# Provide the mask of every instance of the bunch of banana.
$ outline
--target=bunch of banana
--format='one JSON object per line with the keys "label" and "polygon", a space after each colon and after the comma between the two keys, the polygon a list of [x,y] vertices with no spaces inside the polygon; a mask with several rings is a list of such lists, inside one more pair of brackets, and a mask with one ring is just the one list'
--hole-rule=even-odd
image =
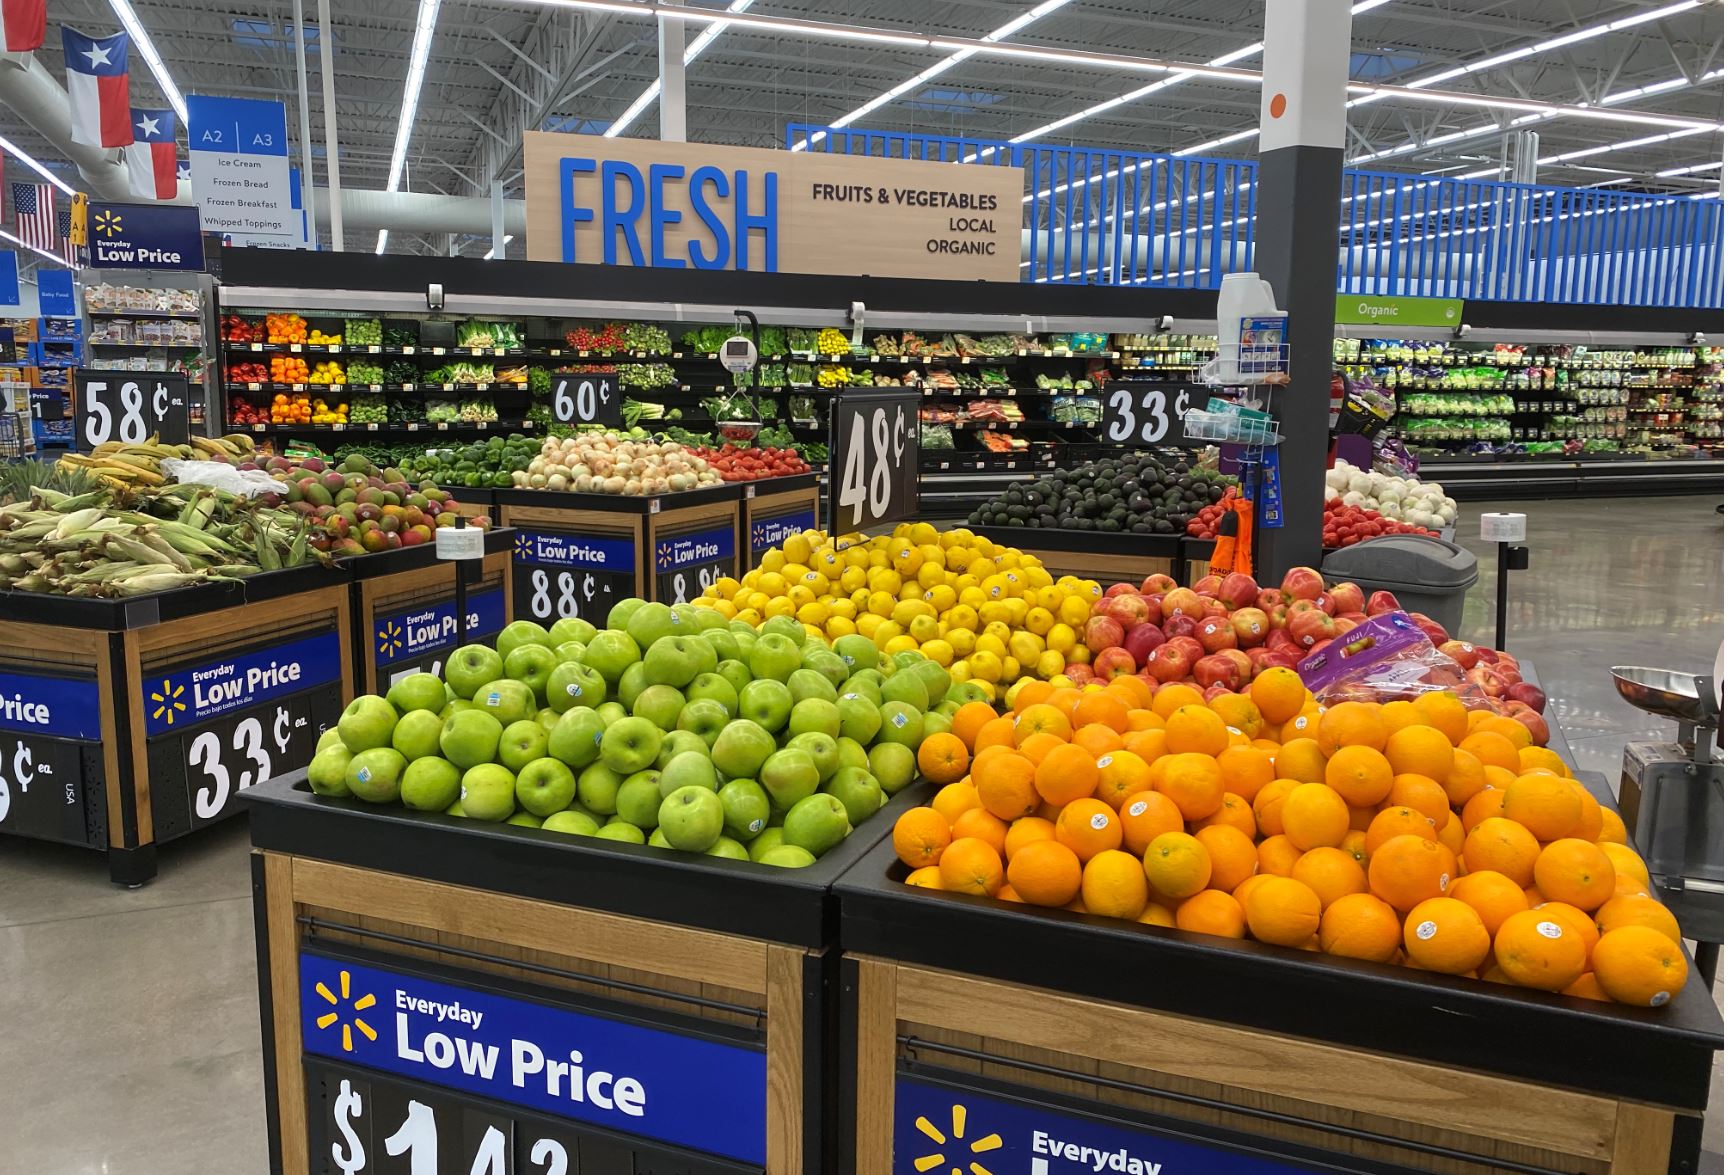
{"label": "bunch of banana", "polygon": [[249,435],[237,433],[218,438],[202,437],[192,437],[190,443],[191,447],[198,450],[202,456],[232,463],[242,462],[250,459],[254,453],[254,441]]}

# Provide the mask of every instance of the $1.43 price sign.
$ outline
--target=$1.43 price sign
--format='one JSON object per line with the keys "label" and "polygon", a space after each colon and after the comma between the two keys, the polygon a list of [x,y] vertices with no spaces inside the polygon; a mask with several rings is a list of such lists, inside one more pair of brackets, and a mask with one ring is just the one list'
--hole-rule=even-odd
{"label": "$1.43 price sign", "polygon": [[185,374],[168,372],[93,370],[81,368],[75,371],[76,448],[87,452],[111,440],[131,445],[145,442],[154,433],[163,444],[183,444],[189,439],[189,390]]}
{"label": "$1.43 price sign", "polygon": [[830,533],[839,535],[913,517],[919,510],[919,435],[918,412],[922,394],[916,391],[849,393],[833,398],[830,425]]}
{"label": "$1.43 price sign", "polygon": [[1186,385],[1175,384],[1161,385],[1132,381],[1109,381],[1104,384],[1102,395],[1101,437],[1106,443],[1129,446],[1200,446],[1209,442],[1184,437],[1183,413],[1192,407],[1204,406]]}
{"label": "$1.43 price sign", "polygon": [[597,424],[611,427],[620,425],[622,401],[615,375],[608,373],[555,375],[552,390],[552,409],[554,420],[561,424]]}

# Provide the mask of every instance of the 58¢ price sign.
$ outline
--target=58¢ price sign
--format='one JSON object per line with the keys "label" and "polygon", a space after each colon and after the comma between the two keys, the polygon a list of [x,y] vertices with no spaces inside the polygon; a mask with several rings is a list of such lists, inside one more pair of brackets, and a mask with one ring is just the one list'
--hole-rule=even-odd
{"label": "58\u00a2 price sign", "polygon": [[1106,443],[1130,446],[1198,446],[1209,443],[1184,437],[1183,413],[1192,407],[1199,407],[1187,385],[1150,383],[1133,381],[1109,381],[1104,384],[1102,399],[1101,437]]}
{"label": "58\u00a2 price sign", "polygon": [[919,459],[918,410],[922,395],[918,391],[847,393],[832,400],[830,428],[829,530],[833,534],[843,534],[913,517],[919,510]]}
{"label": "58\u00a2 price sign", "polygon": [[81,368],[75,371],[76,444],[84,452],[111,441],[127,444],[144,443],[154,433],[163,444],[184,444],[189,438],[189,390],[185,374],[168,372],[92,370]]}
{"label": "58\u00a2 price sign", "polygon": [[552,407],[554,420],[561,424],[596,424],[615,427],[621,423],[621,399],[615,375],[607,373],[591,374],[556,376],[553,384]]}

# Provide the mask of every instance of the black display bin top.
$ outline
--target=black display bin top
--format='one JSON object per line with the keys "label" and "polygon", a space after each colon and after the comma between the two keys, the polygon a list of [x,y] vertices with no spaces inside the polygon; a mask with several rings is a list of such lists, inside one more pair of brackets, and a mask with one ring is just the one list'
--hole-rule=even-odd
{"label": "black display bin top", "polygon": [[[439,563],[434,543],[424,543],[417,546],[338,559],[335,564],[356,579],[367,579],[430,567]],[[506,527],[493,527],[486,532],[483,544],[487,555],[511,550],[514,539],[514,529]]]}
{"label": "black display bin top", "polygon": [[77,598],[43,593],[0,591],[0,616],[19,622],[79,629],[115,632],[136,629],[218,610],[345,584],[352,578],[345,567],[314,564],[122,599]]}
{"label": "black display bin top", "polygon": [[526,489],[493,489],[493,503],[500,506],[527,506],[602,511],[636,515],[663,513],[687,507],[743,500],[743,483],[725,483],[665,495],[635,496]]}
{"label": "black display bin top", "polygon": [[819,484],[819,475],[814,471],[733,484],[741,488],[746,497],[758,498],[780,493],[815,487]]}
{"label": "black display bin top", "polygon": [[1408,969],[1058,910],[1028,911],[1025,906],[907,886],[891,840],[875,844],[836,884],[844,951],[1168,1012],[1622,1098],[1703,1111],[1710,1095],[1713,1054],[1722,1048],[1723,1020],[1707,987],[1695,972],[1677,998],[1662,1009],[1632,1008]]}
{"label": "black display bin top", "polygon": [[244,791],[254,847],[526,898],[811,949],[823,949],[836,940],[839,918],[831,887],[838,877],[889,831],[902,811],[930,798],[931,787],[915,783],[892,798],[866,825],[808,868],[787,869],[493,823],[313,794],[302,770]]}

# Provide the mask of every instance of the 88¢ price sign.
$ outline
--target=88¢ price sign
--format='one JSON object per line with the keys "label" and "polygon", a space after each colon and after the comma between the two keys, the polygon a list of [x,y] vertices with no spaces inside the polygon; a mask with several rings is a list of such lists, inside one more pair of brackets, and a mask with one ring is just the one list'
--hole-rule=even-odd
{"label": "88\u00a2 price sign", "polygon": [[91,370],[80,368],[75,372],[76,442],[80,451],[90,451],[105,443],[142,444],[154,434],[161,443],[184,444],[189,438],[189,391],[185,374],[168,372]]}
{"label": "88\u00a2 price sign", "polygon": [[833,398],[830,425],[830,486],[829,531],[838,535],[914,517],[919,509],[919,438],[918,411],[922,395],[917,391],[850,393]]}

